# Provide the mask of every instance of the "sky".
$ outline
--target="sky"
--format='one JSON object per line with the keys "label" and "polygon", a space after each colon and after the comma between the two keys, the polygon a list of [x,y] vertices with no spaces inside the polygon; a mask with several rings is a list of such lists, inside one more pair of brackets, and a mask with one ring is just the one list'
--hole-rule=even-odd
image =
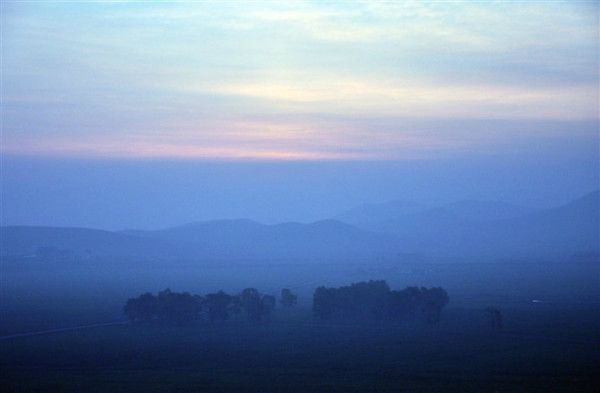
{"label": "sky", "polygon": [[330,2],[50,2],[2,1],[2,136],[2,223],[91,226],[107,228],[160,227],[199,219],[245,217],[271,222],[318,219],[359,203],[401,199],[448,201],[467,198],[498,199],[536,206],[558,205],[598,187],[599,6],[597,2],[388,2],[358,1]]}

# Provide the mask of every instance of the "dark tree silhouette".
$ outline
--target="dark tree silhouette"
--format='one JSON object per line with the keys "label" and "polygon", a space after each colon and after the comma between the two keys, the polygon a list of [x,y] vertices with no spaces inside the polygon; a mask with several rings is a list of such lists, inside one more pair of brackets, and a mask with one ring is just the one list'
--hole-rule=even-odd
{"label": "dark tree silhouette", "polygon": [[297,303],[297,296],[290,291],[290,289],[285,288],[281,290],[281,295],[280,302],[283,307],[292,307],[296,305]]}
{"label": "dark tree silhouette", "polygon": [[370,281],[364,282],[356,283],[338,288],[329,288],[321,287],[316,289],[313,299],[313,312],[315,316],[321,319],[329,319],[334,315],[346,319],[382,319],[385,315],[390,290],[385,281]]}
{"label": "dark tree silhouette", "polygon": [[274,309],[275,309],[276,305],[276,299],[274,296],[270,295],[263,295],[262,299],[261,300],[261,319],[265,319],[269,320]]}
{"label": "dark tree silhouette", "polygon": [[[441,288],[410,287],[399,291],[392,291],[384,280],[355,283],[337,288],[320,287],[315,290],[313,298],[313,313],[315,317],[324,320],[334,318],[358,320],[396,320],[412,317],[419,317],[430,323],[438,323],[441,313],[449,300],[448,294]],[[232,296],[222,291],[208,294],[204,297],[185,292],[181,293],[173,292],[169,289],[159,292],[156,297],[150,293],[145,293],[136,298],[129,299],[122,309],[131,322],[151,321],[155,320],[172,323],[183,324],[198,320],[204,313],[211,322],[224,321],[228,319],[230,313],[238,314],[244,311],[248,321],[257,323],[264,319],[269,320],[277,302],[274,296],[261,294],[256,288],[246,288],[238,296]],[[281,291],[281,303],[287,308],[296,303],[296,297],[288,288]],[[502,316],[497,309],[487,308],[493,327],[498,330],[502,325]]]}
{"label": "dark tree silhouette", "polygon": [[236,296],[231,296],[231,302],[229,308],[232,314],[239,315],[242,311],[243,310],[242,303],[240,295],[234,295]]}
{"label": "dark tree silhouette", "polygon": [[435,323],[439,321],[442,309],[446,306],[449,300],[447,293],[441,288],[424,288],[410,287],[400,291],[391,291],[385,281],[369,281],[336,288],[330,288],[320,287],[316,289],[313,299],[313,313],[315,317],[322,319],[329,319],[333,317],[345,319],[381,320],[386,319],[402,319],[419,316],[423,318],[430,323]]}
{"label": "dark tree silhouette", "polygon": [[205,298],[204,304],[207,310],[208,317],[211,322],[223,322],[228,319],[229,315],[229,308],[232,303],[233,297],[229,295],[222,291],[217,292],[219,293],[208,294]]}
{"label": "dark tree silhouette", "polygon": [[124,313],[131,322],[151,321],[157,316],[158,300],[152,293],[144,293],[138,297],[129,299],[123,309]]}
{"label": "dark tree silhouette", "polygon": [[314,316],[322,320],[330,319],[334,313],[335,309],[335,288],[327,288],[322,286],[316,289],[313,298],[313,312]]}
{"label": "dark tree silhouette", "polygon": [[174,292],[169,289],[159,292],[157,297],[150,293],[146,293],[136,298],[129,299],[123,309],[127,317],[133,322],[157,320],[158,321],[185,324],[199,319],[204,313],[211,322],[226,321],[231,313],[238,314],[245,310],[248,321],[257,322],[263,319],[269,319],[276,305],[276,297],[269,295],[263,295],[253,288],[246,288],[240,295],[232,296],[222,291],[215,293],[208,294],[204,297],[197,295],[192,295],[186,292],[180,293]]}
{"label": "dark tree silhouette", "polygon": [[389,311],[391,319],[403,319],[415,317],[419,310],[420,289],[417,287],[408,287],[403,290],[391,291],[390,296]]}
{"label": "dark tree silhouette", "polygon": [[256,322],[260,321],[262,316],[262,311],[261,296],[257,289],[253,288],[245,288],[240,295],[241,303],[243,308],[246,312],[247,318],[249,321]]}
{"label": "dark tree silhouette", "polygon": [[446,291],[440,287],[436,287],[428,289],[423,287],[421,291],[422,312],[428,322],[433,323],[438,323],[440,319],[442,309],[449,303],[449,297]]}
{"label": "dark tree silhouette", "polygon": [[155,296],[150,293],[143,294],[137,298],[129,299],[124,308],[124,312],[131,322],[135,322],[157,320],[182,324],[190,322],[198,318],[201,308],[202,302],[202,298],[198,296],[193,296],[187,292],[181,293],[176,293],[166,289]]}
{"label": "dark tree silhouette", "polygon": [[158,318],[163,321],[170,322],[174,322],[180,324],[188,323],[198,318],[201,308],[201,303],[198,302],[197,298],[186,292],[180,293],[173,292],[169,289],[167,289],[158,293]]}

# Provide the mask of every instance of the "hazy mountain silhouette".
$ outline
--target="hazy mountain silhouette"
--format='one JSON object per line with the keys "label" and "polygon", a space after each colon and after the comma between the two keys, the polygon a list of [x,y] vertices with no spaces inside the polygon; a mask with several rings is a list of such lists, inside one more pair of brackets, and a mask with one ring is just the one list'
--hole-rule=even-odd
{"label": "hazy mountain silhouette", "polygon": [[511,204],[497,201],[477,201],[459,201],[418,213],[424,217],[435,217],[447,219],[474,220],[485,220],[508,219],[522,216],[536,211],[536,209]]}
{"label": "hazy mountain silhouette", "polygon": [[389,220],[400,218],[412,214],[427,210],[430,206],[416,202],[399,200],[380,203],[364,204],[348,210],[334,217],[334,219],[354,225],[361,226],[366,226]]}
{"label": "hazy mountain silhouette", "polygon": [[[135,257],[169,259],[343,259],[387,257],[410,253],[435,257],[496,258],[530,257],[561,258],[580,253],[598,254],[599,249],[599,192],[595,191],[558,208],[534,210],[498,202],[461,202],[407,214],[402,217],[375,222],[386,208],[394,208],[394,203],[358,209],[353,217],[368,222],[361,228],[335,220],[324,220],[308,224],[290,223],[268,225],[249,220],[220,220],[194,223],[161,230],[112,232],[94,229],[14,226],[0,228],[0,247],[2,255],[33,256],[41,247],[66,251],[77,257]],[[373,212],[373,220],[366,216],[367,212]],[[406,207],[407,211],[416,207]]]}
{"label": "hazy mountain silhouette", "polygon": [[382,223],[398,221],[405,222],[411,220],[420,222],[424,220],[477,220],[485,220],[515,218],[536,211],[535,209],[497,201],[461,201],[435,207],[415,202],[397,200],[378,204],[365,204],[348,210],[336,216],[335,219],[354,225],[366,228],[381,229]]}
{"label": "hazy mountain silhouette", "polygon": [[531,249],[559,255],[567,250],[599,253],[600,243],[600,191],[594,191],[578,199],[560,207],[544,210],[518,218],[499,222],[495,232],[491,230],[487,237],[489,242],[494,234],[506,234],[504,240],[507,247],[513,248],[516,252],[525,253]]}
{"label": "hazy mountain silhouette", "polygon": [[496,202],[462,202],[407,215],[401,218],[369,224],[364,228],[399,236],[406,252],[419,252],[440,256],[527,257],[561,257],[580,252],[598,252],[599,244],[599,192],[595,191],[565,205],[556,208],[535,210]]}
{"label": "hazy mountain silhouette", "polygon": [[522,217],[537,211],[536,209],[518,206],[502,202],[488,201],[462,201],[428,209],[394,218],[389,218],[376,222],[372,221],[365,225],[361,225],[363,228],[380,232],[393,234],[399,236],[423,236],[430,233],[442,235],[449,232],[460,232],[484,222]]}
{"label": "hazy mountain silhouette", "polygon": [[189,224],[163,230],[147,231],[137,230],[114,232],[82,228],[66,228],[11,226],[2,228],[0,244],[3,255],[34,255],[40,247],[49,247],[68,251],[77,256],[133,257],[157,258],[202,259],[208,258],[231,259],[259,259],[340,258],[351,259],[395,255],[401,250],[397,240],[389,235],[373,233],[333,220],[319,221],[311,224],[289,223],[267,225],[248,220],[218,220]]}
{"label": "hazy mountain silhouette", "polygon": [[397,240],[392,236],[374,233],[334,220],[325,220],[307,224],[296,223],[292,222],[272,225],[268,225],[249,220],[216,220],[205,222],[195,223],[157,231],[136,231],[137,235],[179,244],[191,254],[222,258],[263,258],[267,259],[292,258],[361,258],[394,255],[401,251]]}
{"label": "hazy mountain silhouette", "polygon": [[83,228],[72,228],[37,226],[7,226],[0,228],[0,247],[2,255],[33,256],[42,248],[51,248],[68,252],[71,256],[76,258],[101,256],[106,257],[167,257],[174,248],[160,241],[156,242],[142,237],[102,230]]}

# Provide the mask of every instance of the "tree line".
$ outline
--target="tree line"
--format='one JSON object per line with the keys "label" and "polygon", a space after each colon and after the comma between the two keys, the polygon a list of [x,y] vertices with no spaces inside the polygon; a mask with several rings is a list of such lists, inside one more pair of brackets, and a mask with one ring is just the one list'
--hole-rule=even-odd
{"label": "tree line", "polygon": [[[391,290],[385,280],[354,283],[350,285],[336,288],[319,287],[314,291],[312,307],[313,317],[322,320],[396,320],[420,318],[430,323],[438,323],[443,309],[449,301],[448,293],[442,288],[408,287],[402,290]],[[212,323],[224,322],[234,315],[244,314],[248,321],[256,323],[270,319],[278,301],[274,296],[260,293],[256,288],[247,288],[235,295],[220,291],[203,296],[191,294],[187,292],[178,293],[167,289],[156,294],[145,293],[126,302],[123,311],[131,322],[163,321],[183,324],[198,320],[206,320]],[[286,288],[281,290],[279,302],[282,307],[294,307],[298,297]]]}
{"label": "tree line", "polygon": [[[261,294],[256,288],[247,288],[237,295],[231,295],[221,291],[203,296],[191,294],[187,292],[178,293],[167,289],[155,295],[151,293],[144,293],[136,298],[132,298],[127,301],[123,309],[124,313],[131,322],[148,322],[152,321],[173,322],[179,324],[184,324],[203,319],[213,322],[224,322],[232,315],[244,313],[248,321],[257,322],[269,319],[276,305],[276,299],[273,295]],[[280,302],[283,307],[291,307],[296,304],[297,298],[289,289],[282,289]]]}
{"label": "tree line", "polygon": [[426,288],[422,287],[408,287],[403,290],[391,290],[385,280],[361,282],[337,288],[320,287],[316,289],[313,298],[313,313],[315,317],[322,320],[339,319],[366,320],[399,320],[413,318],[421,318],[430,323],[438,323],[443,308],[447,305],[449,298],[447,292],[441,287]]}

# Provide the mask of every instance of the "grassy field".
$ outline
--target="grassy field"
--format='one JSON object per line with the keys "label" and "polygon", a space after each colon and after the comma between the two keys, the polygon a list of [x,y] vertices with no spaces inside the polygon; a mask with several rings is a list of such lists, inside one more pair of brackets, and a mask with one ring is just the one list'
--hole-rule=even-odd
{"label": "grassy field", "polygon": [[113,326],[0,341],[1,349],[0,362],[2,391],[11,392],[123,392],[127,391],[146,392],[288,392],[421,391],[434,392],[451,391],[464,392],[595,392],[600,386],[600,376],[596,375],[600,365],[600,314],[597,308],[560,308],[548,306],[527,309],[505,310],[505,329],[499,333],[488,330],[483,312],[478,309],[447,309],[439,326],[409,325],[359,325],[314,323],[307,310],[280,311],[270,323],[254,327],[238,320],[220,326]]}

